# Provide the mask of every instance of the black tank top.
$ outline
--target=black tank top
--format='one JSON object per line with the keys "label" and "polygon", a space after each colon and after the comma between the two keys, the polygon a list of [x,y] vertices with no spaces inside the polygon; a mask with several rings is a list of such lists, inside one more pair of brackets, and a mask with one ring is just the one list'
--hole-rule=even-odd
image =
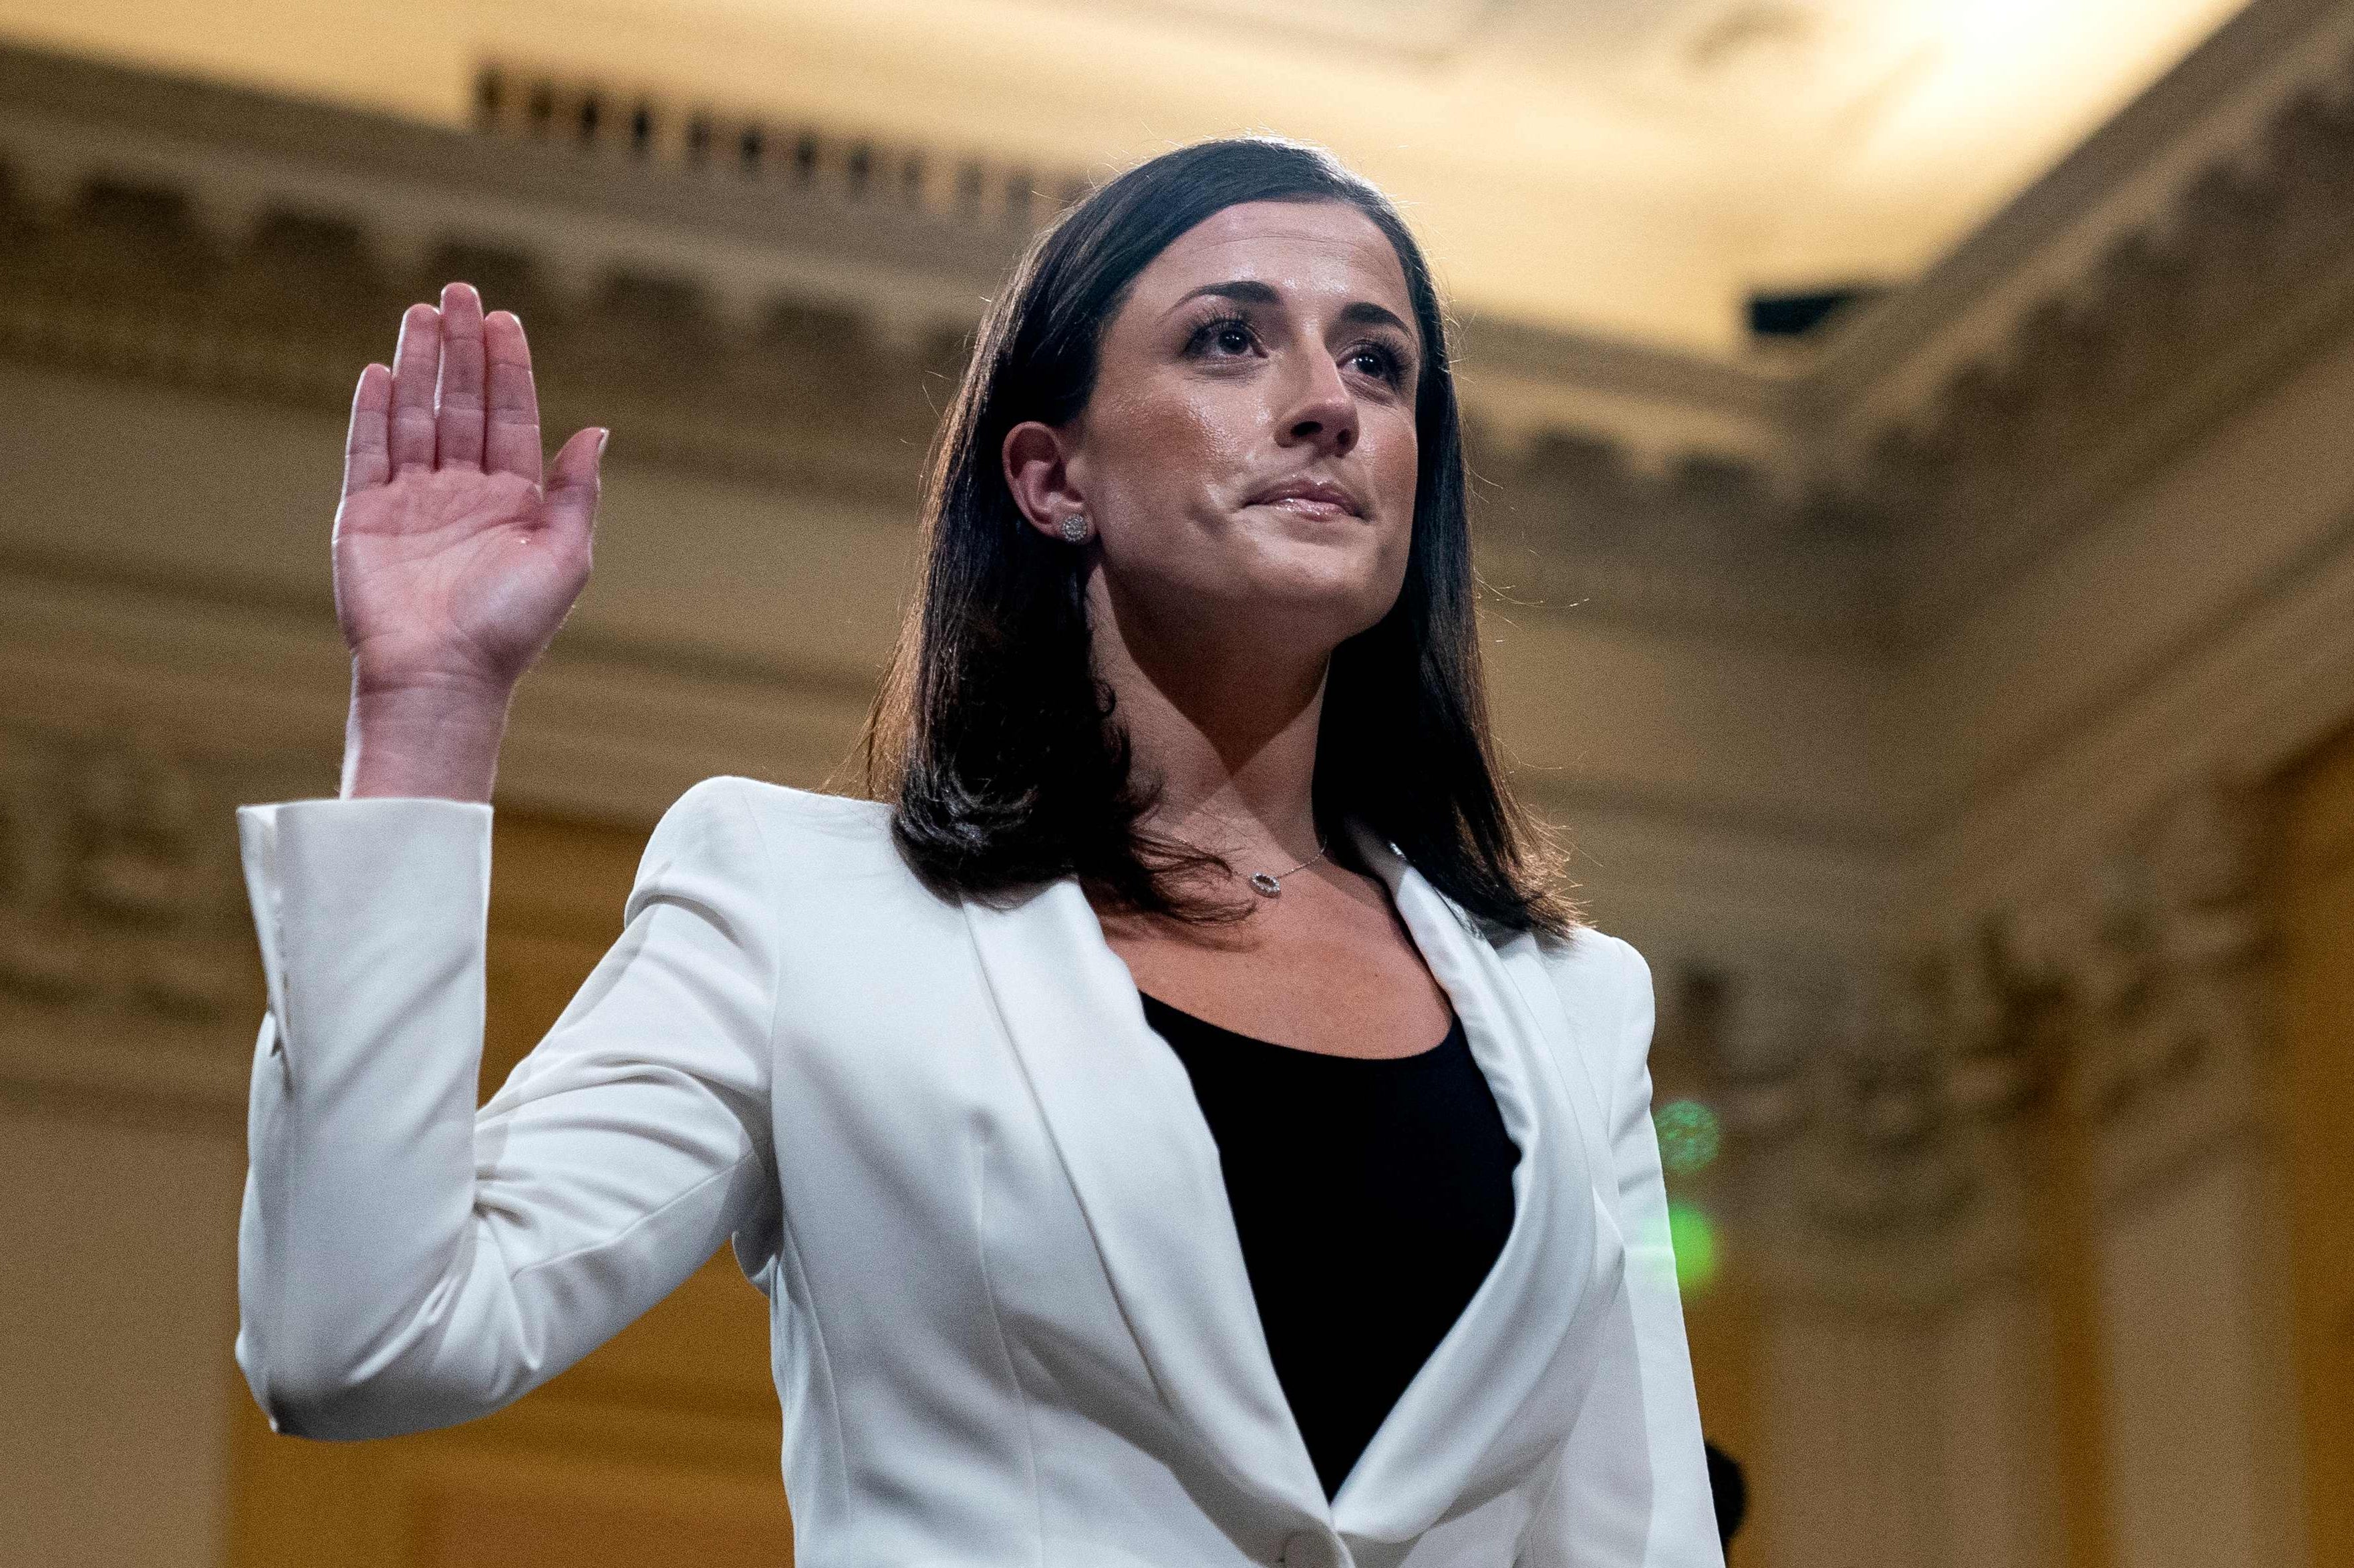
{"label": "black tank top", "polygon": [[1513,1217],[1511,1174],[1519,1158],[1458,1017],[1436,1047],[1409,1057],[1366,1060],[1290,1048],[1225,1030],[1145,994],[1145,1018],[1182,1060],[1218,1150],[1232,1212],[1273,1363],[1329,1499],[1333,1496],[1388,1412],[1476,1291],[1501,1250]]}

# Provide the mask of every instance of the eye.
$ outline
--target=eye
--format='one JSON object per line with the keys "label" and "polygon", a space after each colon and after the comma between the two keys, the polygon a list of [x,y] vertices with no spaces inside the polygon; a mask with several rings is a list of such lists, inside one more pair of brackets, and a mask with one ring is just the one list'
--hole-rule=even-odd
{"label": "eye", "polygon": [[1199,323],[1189,335],[1185,351],[1190,355],[1208,354],[1215,357],[1232,357],[1248,354],[1257,347],[1257,334],[1249,321],[1241,315],[1223,314]]}
{"label": "eye", "polygon": [[1371,341],[1356,345],[1348,352],[1343,363],[1350,366],[1362,366],[1367,373],[1394,388],[1404,386],[1406,366],[1404,355],[1393,346],[1378,341]]}

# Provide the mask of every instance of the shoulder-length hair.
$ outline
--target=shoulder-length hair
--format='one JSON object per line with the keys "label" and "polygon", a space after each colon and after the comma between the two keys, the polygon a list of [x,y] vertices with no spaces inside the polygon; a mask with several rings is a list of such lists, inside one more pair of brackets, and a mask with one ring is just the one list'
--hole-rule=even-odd
{"label": "shoulder-length hair", "polygon": [[1565,936],[1579,919],[1559,882],[1561,853],[1502,782],[1489,729],[1474,611],[1465,466],[1444,318],[1426,259],[1389,199],[1320,149],[1274,137],[1204,141],[1151,159],[1097,187],[1034,241],[988,313],[930,461],[923,514],[922,573],[864,735],[866,792],[894,804],[893,835],[910,865],[938,894],[993,901],[1070,874],[1102,906],[1214,925],[1243,916],[1253,900],[1225,905],[1184,891],[1186,882],[1225,861],[1143,829],[1160,784],[1132,775],[1129,745],[1109,688],[1093,673],[1081,552],[1044,537],[1022,514],[1002,475],[1001,450],[1009,429],[1028,419],[1061,426],[1080,414],[1093,391],[1100,339],[1138,274],[1174,239],[1224,207],[1252,201],[1342,201],[1385,234],[1402,266],[1425,351],[1415,400],[1419,468],[1408,565],[1397,600],[1377,624],[1337,646],[1329,665],[1317,745],[1312,805],[1328,839],[1353,816],[1396,847],[1429,883],[1492,929]]}

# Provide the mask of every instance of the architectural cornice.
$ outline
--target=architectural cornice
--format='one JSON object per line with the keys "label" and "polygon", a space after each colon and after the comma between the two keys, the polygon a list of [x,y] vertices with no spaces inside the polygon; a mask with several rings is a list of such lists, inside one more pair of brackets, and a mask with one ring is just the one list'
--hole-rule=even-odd
{"label": "architectural cornice", "polygon": [[2264,124],[2301,93],[2341,79],[2354,31],[2338,0],[2255,0],[1916,279],[1831,323],[1806,372],[1807,397],[1834,424],[1864,428],[1918,410],[1977,357],[1996,355],[2040,304],[2089,281],[2104,245],[2162,223],[2174,198],[2205,172],[2236,160],[2254,144]]}
{"label": "architectural cornice", "polygon": [[2193,431],[2228,417],[2354,319],[2354,12],[2332,0],[2257,0],[1923,277],[1833,327],[1796,394],[1817,470],[1885,523],[1896,641],[1925,644],[2160,467]]}
{"label": "architectural cornice", "polygon": [[590,79],[523,60],[491,60],[480,67],[474,84],[474,130],[491,138],[551,146],[603,166],[673,170],[723,189],[778,196],[799,212],[831,207],[848,214],[881,213],[917,231],[949,229],[1020,240],[1045,218],[1085,195],[1092,181],[1078,170],[1044,168],[981,154],[912,145],[840,126],[789,121],[669,92],[658,87]]}
{"label": "architectural cornice", "polygon": [[[622,431],[631,457],[868,503],[912,517],[921,466],[981,307],[1027,237],[1018,213],[873,176],[914,154],[870,148],[867,176],[848,179],[854,154],[821,141],[811,166],[743,170],[634,153],[595,135],[579,146],[501,122],[492,134],[459,134],[227,89],[0,48],[0,352],[21,359],[341,411],[357,366],[384,357],[401,307],[461,275],[531,324],[548,424],[604,423]],[[1515,610],[1542,607],[1724,637],[1849,649],[1871,645],[1873,622],[1848,569],[1862,537],[1842,514],[1834,552],[1797,549],[1829,516],[1780,470],[1784,390],[1777,381],[1654,351],[1479,320],[1462,323],[1467,417],[1482,506],[1483,574]],[[581,90],[548,88],[551,102],[577,101]]]}
{"label": "architectural cornice", "polygon": [[1031,230],[1001,208],[966,213],[852,194],[832,182],[797,182],[784,170],[714,166],[694,176],[599,143],[465,132],[198,79],[151,72],[45,51],[0,45],[0,115],[18,174],[42,184],[49,205],[69,199],[91,175],[179,188],[198,210],[197,224],[232,240],[267,211],[282,208],[339,216],[363,231],[374,251],[398,270],[451,234],[522,249],[547,266],[567,245],[582,252],[558,280],[567,284],[613,270],[660,270],[664,260],[690,263],[699,283],[747,323],[762,288],[792,285],[808,293],[833,284],[843,304],[871,308],[887,294],[961,327],[975,314],[972,293],[1000,281]]}
{"label": "architectural cornice", "polygon": [[[532,323],[551,421],[623,428],[633,457],[911,509],[921,463],[981,306],[1044,213],[1076,187],[1069,171],[1035,171],[681,103],[635,119],[642,96],[496,61],[473,133],[19,49],[0,54],[0,354],[339,408],[357,365],[380,357],[401,305],[462,274]],[[2354,312],[2354,15],[2324,0],[2260,0],[1917,283],[1838,323],[1808,358],[1733,365],[1475,316],[1458,323],[1465,408],[1481,500],[1482,575],[1514,611],[1543,607],[1690,634],[1889,657],[1929,641],[2167,457],[2189,428],[2225,414]]]}

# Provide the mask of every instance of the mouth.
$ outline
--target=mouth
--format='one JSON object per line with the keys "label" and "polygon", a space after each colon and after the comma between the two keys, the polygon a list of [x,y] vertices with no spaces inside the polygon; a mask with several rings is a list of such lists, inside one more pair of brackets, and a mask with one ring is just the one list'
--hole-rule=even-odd
{"label": "mouth", "polygon": [[1306,517],[1329,518],[1346,516],[1363,518],[1363,507],[1350,490],[1331,481],[1297,478],[1281,482],[1255,495],[1247,504],[1275,507]]}

